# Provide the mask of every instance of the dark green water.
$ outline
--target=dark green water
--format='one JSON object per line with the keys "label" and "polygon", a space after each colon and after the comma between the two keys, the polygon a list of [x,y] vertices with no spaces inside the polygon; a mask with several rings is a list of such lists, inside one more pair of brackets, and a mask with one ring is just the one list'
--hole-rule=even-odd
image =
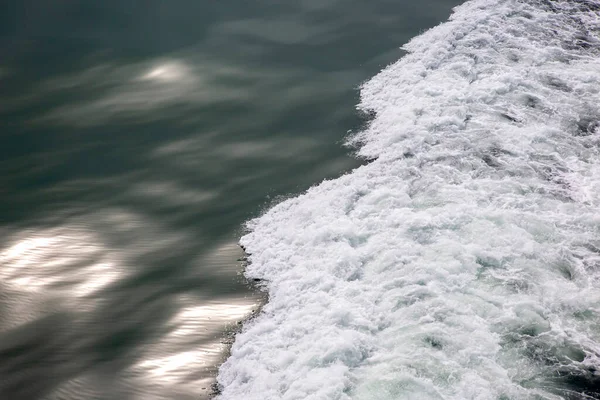
{"label": "dark green water", "polygon": [[260,298],[241,277],[241,250],[236,246],[244,221],[257,215],[280,196],[298,193],[326,178],[332,178],[360,165],[341,144],[348,132],[360,129],[364,122],[355,112],[359,84],[402,55],[398,47],[416,34],[446,19],[458,0],[396,1],[303,1],[280,3],[269,1],[105,1],[101,2],[24,0],[3,2],[0,12],[0,399],[198,399],[208,394],[219,363],[227,353],[228,332],[256,308]]}

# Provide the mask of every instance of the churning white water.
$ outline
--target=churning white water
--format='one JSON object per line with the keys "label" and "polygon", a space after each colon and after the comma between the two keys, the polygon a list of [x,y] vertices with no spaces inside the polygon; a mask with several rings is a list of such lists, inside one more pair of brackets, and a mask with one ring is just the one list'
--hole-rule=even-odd
{"label": "churning white water", "polygon": [[249,224],[250,233],[241,239],[249,255],[248,277],[263,279],[270,298],[262,313],[243,328],[218,376],[222,400],[340,400],[515,399],[600,399],[600,0],[472,0],[457,8],[450,20],[418,37],[405,46],[409,54],[362,86],[360,109],[374,116],[367,129],[350,140],[371,163],[335,180],[324,182],[301,196],[283,202]]}

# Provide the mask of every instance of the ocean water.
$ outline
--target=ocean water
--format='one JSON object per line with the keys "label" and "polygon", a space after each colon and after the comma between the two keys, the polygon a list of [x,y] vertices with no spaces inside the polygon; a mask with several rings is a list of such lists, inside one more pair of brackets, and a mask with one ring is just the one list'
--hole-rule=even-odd
{"label": "ocean water", "polygon": [[270,299],[257,317],[248,322],[236,337],[229,358],[219,369],[220,400],[334,400],[559,400],[600,399],[600,3],[596,0],[470,0],[456,8],[448,21],[414,38],[403,48],[409,53],[362,85],[359,109],[372,118],[366,128],[347,139],[369,163],[280,203],[247,224],[248,232],[240,241],[249,255],[246,276],[260,280]]}
{"label": "ocean water", "polygon": [[242,274],[244,253],[238,245],[245,223],[285,197],[296,195],[327,178],[332,179],[365,163],[342,144],[349,131],[359,132],[368,119],[356,112],[359,85],[402,56],[399,45],[444,20],[461,0],[394,1],[308,0],[275,3],[271,1],[125,0],[79,1],[15,0],[0,2],[0,400],[196,400],[209,398],[219,365],[227,358],[232,336],[244,319],[256,313],[265,295],[252,289]]}

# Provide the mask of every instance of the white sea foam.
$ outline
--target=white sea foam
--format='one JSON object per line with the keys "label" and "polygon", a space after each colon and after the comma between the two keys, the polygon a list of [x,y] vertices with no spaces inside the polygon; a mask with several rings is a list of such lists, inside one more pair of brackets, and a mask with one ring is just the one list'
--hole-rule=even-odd
{"label": "white sea foam", "polygon": [[241,239],[250,256],[248,277],[264,279],[270,298],[261,315],[244,326],[219,374],[222,400],[379,399],[600,399],[600,263],[600,1],[472,0],[457,8],[451,20],[423,34],[404,46],[409,54],[364,85],[360,107],[375,116],[368,128],[351,140],[362,156],[375,160],[338,179],[317,185],[301,196],[283,202],[249,224],[250,232]]}

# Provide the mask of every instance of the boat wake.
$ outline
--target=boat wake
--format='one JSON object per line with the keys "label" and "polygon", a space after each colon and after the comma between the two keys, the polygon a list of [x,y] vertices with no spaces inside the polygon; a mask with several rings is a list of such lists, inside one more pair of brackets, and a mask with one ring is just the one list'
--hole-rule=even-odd
{"label": "boat wake", "polygon": [[260,315],[247,324],[235,340],[230,357],[220,369],[221,400],[380,399],[494,399],[600,399],[600,47],[600,2],[593,0],[472,0],[457,8],[450,20],[412,40],[405,47],[409,54],[362,86],[360,109],[375,116],[366,129],[349,140],[370,163],[338,179],[321,183],[297,198],[288,199],[249,223],[249,233],[240,240],[249,254],[248,277],[264,280],[270,299]]}

